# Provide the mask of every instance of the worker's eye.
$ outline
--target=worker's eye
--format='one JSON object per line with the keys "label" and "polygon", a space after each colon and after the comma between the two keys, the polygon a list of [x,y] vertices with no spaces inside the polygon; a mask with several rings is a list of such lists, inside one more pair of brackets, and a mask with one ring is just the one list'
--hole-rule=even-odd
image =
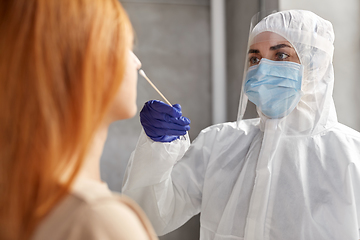
{"label": "worker's eye", "polygon": [[283,61],[290,57],[290,55],[286,53],[282,52],[277,52],[276,55],[276,61]]}
{"label": "worker's eye", "polygon": [[259,58],[255,56],[251,56],[249,59],[249,65],[251,66],[259,64],[260,60]]}

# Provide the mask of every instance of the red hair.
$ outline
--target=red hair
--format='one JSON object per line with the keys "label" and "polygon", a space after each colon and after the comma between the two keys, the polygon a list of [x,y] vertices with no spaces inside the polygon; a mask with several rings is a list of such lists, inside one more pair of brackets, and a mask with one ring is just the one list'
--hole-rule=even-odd
{"label": "red hair", "polygon": [[120,86],[124,73],[128,51],[131,47],[133,34],[130,22],[127,15],[117,0],[13,0],[0,2],[0,165],[0,239],[29,239],[41,220],[68,193],[72,183],[83,163],[84,157],[94,134],[100,125]]}

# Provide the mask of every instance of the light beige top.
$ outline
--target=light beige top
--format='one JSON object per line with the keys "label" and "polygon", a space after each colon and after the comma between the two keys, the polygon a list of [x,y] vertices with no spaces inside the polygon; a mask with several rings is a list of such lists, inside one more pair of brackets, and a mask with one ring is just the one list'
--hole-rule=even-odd
{"label": "light beige top", "polygon": [[128,240],[149,240],[158,239],[146,216],[140,208],[131,200],[124,196],[111,192],[106,184],[92,180],[82,178],[75,182],[71,193],[52,210],[40,224],[34,233],[33,240],[86,240],[98,239],[105,240],[113,239]]}

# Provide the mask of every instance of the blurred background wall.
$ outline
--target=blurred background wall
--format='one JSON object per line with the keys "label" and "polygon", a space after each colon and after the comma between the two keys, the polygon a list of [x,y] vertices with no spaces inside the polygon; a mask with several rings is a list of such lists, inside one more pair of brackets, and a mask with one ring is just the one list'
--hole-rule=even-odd
{"label": "blurred background wall", "polygon": [[[172,104],[179,103],[182,107],[183,115],[191,119],[190,139],[194,139],[202,129],[212,124],[212,90],[211,77],[212,69],[211,60],[212,55],[211,46],[211,0],[125,0],[121,2],[128,13],[136,33],[134,52],[142,62],[142,67],[149,77]],[[360,111],[356,108],[359,102],[360,95],[357,91],[360,87],[359,75],[360,51],[360,11],[359,0],[348,0],[345,5],[343,1],[331,0],[225,0],[226,40],[226,98],[227,122],[236,120],[239,99],[251,17],[261,9],[289,9],[294,8],[311,10],[333,23],[336,37],[334,62],[335,66],[335,84],[334,97],[338,113],[339,121],[360,131]],[[141,128],[138,113],[134,118],[113,123],[110,130],[101,161],[101,178],[108,183],[110,189],[120,192],[124,173],[130,155],[135,147]],[[163,240],[191,240],[199,239],[199,216],[195,216],[180,229],[159,238]],[[138,81],[138,97],[137,104],[139,112],[145,102],[151,99],[157,99],[162,100],[158,95],[140,75]],[[250,102],[245,118],[256,117],[255,107]]]}

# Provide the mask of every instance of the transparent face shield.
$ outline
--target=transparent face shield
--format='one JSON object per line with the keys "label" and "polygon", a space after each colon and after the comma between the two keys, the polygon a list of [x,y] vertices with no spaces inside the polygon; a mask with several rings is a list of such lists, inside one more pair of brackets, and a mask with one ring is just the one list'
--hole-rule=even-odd
{"label": "transparent face shield", "polygon": [[297,12],[283,12],[273,13],[269,15],[258,13],[252,18],[251,23],[240,99],[238,115],[238,125],[243,118],[249,100],[256,105],[257,112],[263,122],[269,119],[279,119],[294,131],[305,131],[306,127],[309,132],[320,121],[326,106],[325,97],[332,88],[332,84],[328,85],[328,80],[333,78],[331,71],[328,71],[331,64],[333,47],[331,41],[319,35],[317,27],[311,21],[312,15],[306,16],[302,13],[297,16]]}
{"label": "transparent face shield", "polygon": [[255,104],[259,115],[263,115],[269,118],[280,118],[286,116],[296,106],[301,94],[302,66],[298,55],[293,45],[286,38],[275,32],[266,29],[257,33],[255,28],[262,19],[258,19],[264,14],[259,13],[252,17],[245,63],[243,80],[238,119],[239,121],[243,118],[246,108],[249,99],[254,104]]}

